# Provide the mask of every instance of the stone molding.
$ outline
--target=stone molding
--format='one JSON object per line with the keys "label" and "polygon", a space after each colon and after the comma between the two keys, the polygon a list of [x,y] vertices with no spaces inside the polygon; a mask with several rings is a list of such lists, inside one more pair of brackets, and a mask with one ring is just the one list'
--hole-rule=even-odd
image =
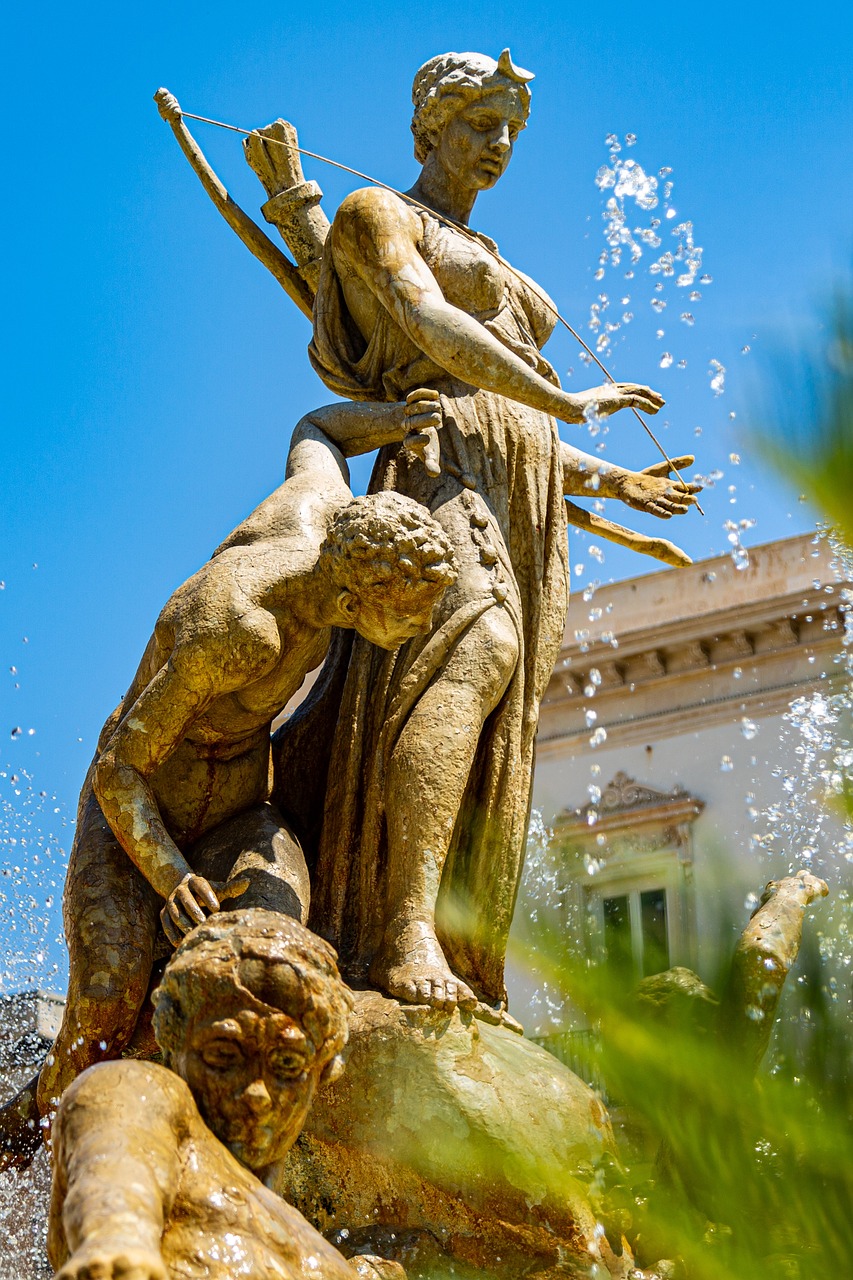
{"label": "stone molding", "polygon": [[[586,749],[594,727],[606,729],[608,746],[624,746],[726,722],[738,714],[774,715],[784,710],[792,698],[826,674],[832,678],[834,657],[841,650],[844,626],[842,589],[831,573],[829,550],[822,545],[817,560],[812,537],[803,536],[755,549],[751,569],[738,576],[727,556],[697,566],[599,588],[593,600],[608,600],[594,627],[569,629],[541,707],[538,746],[539,758]],[[735,608],[727,606],[729,577],[737,577],[740,600]],[[575,599],[570,608],[570,624],[585,606]],[[590,710],[596,713],[591,726],[586,719]]]}
{"label": "stone molding", "polygon": [[633,849],[652,850],[671,846],[686,847],[689,828],[704,810],[704,802],[679,785],[668,791],[658,790],[619,771],[602,791],[600,800],[577,808],[567,808],[557,815],[553,824],[554,836],[562,843],[580,848],[599,842],[599,836],[604,836],[608,844],[629,835]]}

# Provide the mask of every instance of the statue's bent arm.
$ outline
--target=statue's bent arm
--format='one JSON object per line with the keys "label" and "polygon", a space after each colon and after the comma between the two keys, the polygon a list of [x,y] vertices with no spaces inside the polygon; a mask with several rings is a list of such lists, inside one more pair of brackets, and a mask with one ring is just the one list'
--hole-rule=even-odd
{"label": "statue's bent arm", "polygon": [[[177,1077],[141,1062],[110,1063],[107,1072],[94,1066],[69,1087],[60,1104],[53,1131],[55,1176],[52,1218],[61,1220],[65,1241],[50,1240],[51,1261],[58,1270],[57,1280],[76,1280],[79,1275],[132,1275],[149,1280],[168,1280],[161,1253],[162,1234],[178,1188],[181,1167],[180,1150],[191,1100],[187,1086]],[[139,1108],[139,1097],[145,1097],[145,1108]]]}
{"label": "statue's bent arm", "polygon": [[268,671],[279,656],[280,641],[260,634],[244,617],[238,622],[244,643],[236,644],[234,636],[194,636],[180,644],[127,711],[100,756],[93,772],[93,787],[105,817],[125,851],[159,895],[165,899],[193,872],[168,832],[148,780],[184,740],[190,728],[220,695],[248,684]]}
{"label": "statue's bent arm", "polygon": [[356,274],[422,352],[447,372],[476,387],[502,395],[570,423],[582,422],[587,406],[594,403],[603,415],[631,405],[654,414],[664,402],[655,392],[629,384],[617,384],[574,395],[554,386],[495,338],[479,321],[448,302],[418,249],[423,227],[418,217],[399,197],[378,189],[366,189],[349,195],[340,207],[332,229],[332,248],[343,260],[338,264],[343,278]]}
{"label": "statue's bent arm", "polygon": [[396,443],[405,443],[409,448],[422,449],[426,442],[425,431],[439,429],[443,423],[438,392],[422,389],[411,392],[406,402],[379,403],[365,402],[341,402],[324,406],[310,412],[300,420],[293,432],[287,466],[287,480],[303,473],[328,485],[339,476],[348,486],[349,474],[345,459]]}

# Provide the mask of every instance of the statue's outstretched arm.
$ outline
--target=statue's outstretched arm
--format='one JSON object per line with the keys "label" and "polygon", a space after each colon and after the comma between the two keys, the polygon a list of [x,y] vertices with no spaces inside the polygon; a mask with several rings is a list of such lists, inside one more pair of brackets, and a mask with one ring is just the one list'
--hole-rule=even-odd
{"label": "statue's outstretched arm", "polygon": [[[607,519],[568,500],[570,495],[616,498],[637,509],[664,518],[687,512],[702,486],[669,480],[670,462],[659,463],[640,472],[624,468],[583,452],[561,441],[560,451],[563,474],[563,486],[569,523],[612,542],[676,567],[692,564],[691,558],[678,546],[664,538],[642,534]],[[686,455],[671,461],[671,466],[679,469],[693,464],[693,455]]]}
{"label": "statue's outstretched arm", "polygon": [[[560,447],[563,476],[563,491],[565,496],[591,496],[618,500],[635,509],[665,519],[687,512],[690,506],[696,504],[696,496],[703,487],[695,482],[685,483],[670,477],[670,463],[663,462],[638,472],[583,452],[562,441]],[[695,460],[692,455],[684,455],[671,460],[673,468],[679,470],[691,466]]]}
{"label": "statue's outstretched arm", "polygon": [[629,406],[655,414],[665,402],[655,391],[633,384],[611,384],[576,394],[567,393],[544,378],[492,335],[481,323],[446,300],[439,285],[417,248],[423,231],[420,219],[402,199],[384,190],[373,188],[355,192],[342,203],[332,229],[333,251],[387,309],[420,350],[447,372],[478,388],[494,392],[571,423],[580,423],[589,405],[596,404],[599,413],[606,416]]}
{"label": "statue's outstretched arm", "polygon": [[161,1067],[129,1061],[101,1064],[84,1073],[64,1093],[53,1128],[54,1172],[49,1249],[58,1280],[75,1280],[92,1275],[111,1277],[131,1274],[141,1280],[168,1280],[160,1249],[164,1225],[175,1198],[180,1172],[180,1152],[176,1135],[185,1132],[191,1099],[184,1083]]}

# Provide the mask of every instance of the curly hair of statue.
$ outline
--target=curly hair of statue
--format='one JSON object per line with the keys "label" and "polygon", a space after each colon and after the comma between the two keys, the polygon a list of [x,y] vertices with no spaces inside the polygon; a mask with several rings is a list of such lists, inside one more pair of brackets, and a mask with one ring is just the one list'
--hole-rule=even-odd
{"label": "curly hair of statue", "polygon": [[530,107],[530,92],[527,86],[534,74],[513,65],[508,49],[504,49],[497,61],[485,55],[473,53],[445,53],[431,59],[418,70],[413,83],[412,100],[415,109],[411,127],[415,142],[414,153],[420,163],[424,162],[447,123],[466,102],[471,102],[511,85],[517,90],[526,125]]}
{"label": "curly hair of statue", "polygon": [[[155,1035],[166,1065],[172,1066],[175,1055],[184,1043],[187,1024],[202,1006],[216,1006],[238,992],[244,1007],[262,1015],[273,1011],[257,990],[259,969],[281,965],[291,971],[293,982],[275,984],[280,1004],[275,1007],[298,1021],[311,1041],[321,1064],[330,1061],[342,1051],[348,1039],[348,1018],[353,1006],[352,995],[340,977],[335,949],[290,917],[259,908],[217,913],[188,934],[167,965],[159,986],[153,993]],[[269,985],[261,979],[264,994]]]}
{"label": "curly hair of statue", "polygon": [[371,585],[394,591],[407,591],[427,583],[438,588],[452,584],[457,577],[452,544],[442,528],[421,504],[394,492],[388,491],[352,500],[333,518],[319,556],[332,580],[344,588],[369,577]]}

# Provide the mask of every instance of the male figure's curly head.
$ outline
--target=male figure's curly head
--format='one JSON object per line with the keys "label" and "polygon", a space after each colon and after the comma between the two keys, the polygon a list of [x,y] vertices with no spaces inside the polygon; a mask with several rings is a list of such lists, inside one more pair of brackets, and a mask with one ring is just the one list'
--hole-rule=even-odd
{"label": "male figure's curly head", "polygon": [[319,1066],[330,1063],[342,1052],[348,1037],[348,1016],[353,1006],[351,994],[339,976],[334,949],[292,918],[261,908],[215,914],[188,934],[168,963],[161,982],[153,995],[155,1034],[166,1065],[173,1066],[185,1042],[188,1024],[200,1011],[230,1005],[236,992],[247,1009],[257,1013],[284,1012],[300,1025],[313,1046]]}
{"label": "male figure's curly head", "polygon": [[481,99],[490,93],[510,85],[517,91],[525,118],[529,114],[530,92],[526,85],[534,78],[533,74],[513,65],[508,50],[504,50],[497,61],[485,55],[474,53],[448,53],[432,58],[420,68],[415,77],[412,93],[414,112],[411,127],[415,142],[415,157],[421,164],[425,161],[449,120],[467,103]]}
{"label": "male figure's curly head", "polygon": [[354,499],[334,517],[320,552],[321,562],[335,585],[359,595],[382,592],[399,600],[413,590],[432,585],[437,595],[456,579],[453,551],[447,535],[425,507],[392,491]]}

